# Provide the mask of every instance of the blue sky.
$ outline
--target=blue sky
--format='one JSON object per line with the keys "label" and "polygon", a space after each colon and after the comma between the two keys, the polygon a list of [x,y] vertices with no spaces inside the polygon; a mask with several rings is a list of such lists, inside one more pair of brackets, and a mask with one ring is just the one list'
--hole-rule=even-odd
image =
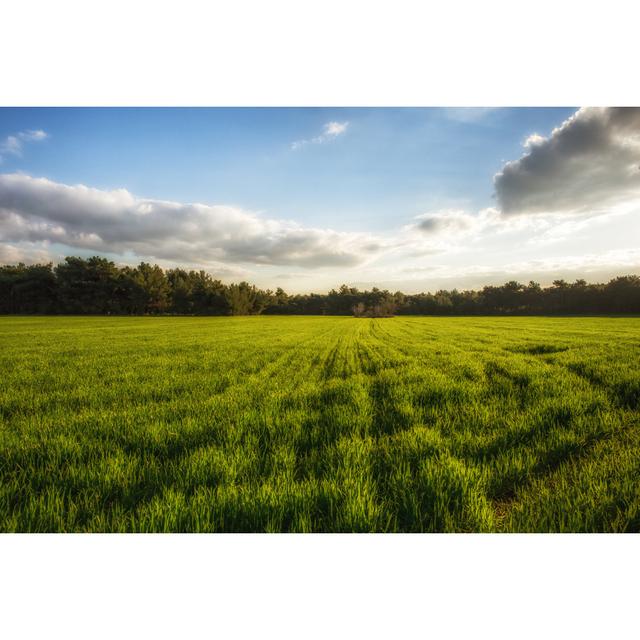
{"label": "blue sky", "polygon": [[[21,157],[6,156],[1,171],[23,171],[66,184],[82,183],[103,189],[125,188],[139,196],[188,202],[225,203],[314,224],[355,231],[365,222],[372,229],[392,229],[402,220],[429,209],[463,205],[476,209],[492,206],[492,177],[506,161],[519,156],[523,139],[534,131],[546,135],[576,109],[501,109],[465,114],[467,110],[435,109],[162,109],[60,109],[3,109],[0,113],[0,139],[23,130],[45,130],[50,137],[45,144],[30,146]],[[325,122],[349,122],[348,131],[328,144],[310,145],[293,152],[291,142],[319,135]]]}
{"label": "blue sky", "polygon": [[[289,221],[283,227],[274,222],[248,236],[236,220],[227,234],[222,208],[202,215],[183,208],[161,213],[169,236],[172,232],[169,220],[189,220],[190,229],[199,226],[210,243],[188,255],[164,245],[153,250],[125,232],[107,242],[98,229],[88,227],[81,206],[77,211],[83,230],[67,228],[39,237],[34,219],[52,228],[61,224],[60,212],[14,211],[16,182],[6,187],[4,212],[11,211],[22,236],[4,223],[5,256],[54,256],[99,252],[127,262],[141,257],[169,265],[182,262],[207,268],[228,280],[244,276],[261,284],[302,290],[321,289],[347,281],[361,285],[403,286],[407,289],[432,288],[441,282],[472,286],[509,275],[515,241],[530,262],[573,256],[575,249],[558,250],[557,239],[530,250],[540,232],[547,235],[571,221],[579,226],[602,213],[596,200],[589,212],[545,203],[545,211],[523,211],[516,225],[501,204],[525,173],[504,178],[504,196],[496,195],[495,175],[524,156],[547,157],[556,143],[550,134],[575,114],[577,107],[472,109],[438,108],[216,108],[212,109],[130,108],[6,108],[0,110],[0,175],[45,178],[54,185],[83,185],[101,193],[126,191],[138,200],[227,207],[260,221]],[[617,239],[588,247],[589,256],[632,249]],[[514,240],[505,226],[493,228],[487,209],[506,225],[528,227]],[[558,189],[549,175],[540,173],[535,192]],[[482,218],[485,237],[481,248],[468,230]],[[124,225],[133,205],[123,202],[119,223]],[[432,234],[421,244],[408,239],[415,232]],[[217,238],[235,234],[232,247],[218,245]],[[327,258],[336,242],[341,247],[335,260]],[[588,160],[597,166],[600,151],[596,148]],[[617,205],[634,202],[634,189]],[[266,234],[270,239],[269,248],[256,241]],[[255,236],[255,256],[245,238]],[[491,236],[509,237],[497,247]],[[28,234],[18,217],[31,220]],[[322,230],[325,235],[315,237],[311,230]],[[38,140],[27,132],[43,132]],[[52,198],[43,192],[41,196],[47,204]],[[576,163],[563,157],[567,168]],[[602,273],[611,267],[603,260]],[[431,214],[436,222],[423,222]]]}

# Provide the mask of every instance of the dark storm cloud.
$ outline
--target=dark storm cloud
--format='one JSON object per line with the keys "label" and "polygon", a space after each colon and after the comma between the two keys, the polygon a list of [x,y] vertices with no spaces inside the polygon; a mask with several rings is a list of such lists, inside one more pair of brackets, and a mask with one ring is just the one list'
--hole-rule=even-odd
{"label": "dark storm cloud", "polygon": [[506,215],[532,213],[597,211],[640,196],[640,108],[583,108],[553,131],[548,138],[536,135],[530,137],[526,143],[528,151],[522,158],[507,163],[494,179],[496,194],[501,211]]}

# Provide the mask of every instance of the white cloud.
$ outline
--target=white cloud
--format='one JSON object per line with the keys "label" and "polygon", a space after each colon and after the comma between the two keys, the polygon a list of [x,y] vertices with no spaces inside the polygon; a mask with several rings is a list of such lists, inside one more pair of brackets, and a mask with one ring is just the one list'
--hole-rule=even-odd
{"label": "white cloud", "polygon": [[21,140],[28,141],[40,141],[45,139],[49,136],[45,131],[41,130],[27,130],[19,133],[18,135]]}
{"label": "white cloud", "polygon": [[207,264],[295,265],[308,268],[327,267],[349,267],[361,264],[384,251],[385,243],[370,234],[338,232],[334,230],[304,227],[294,222],[266,218],[234,207],[181,203],[137,198],[124,189],[104,191],[80,185],[70,186],[21,174],[2,174],[0,178],[0,243],[55,243],[77,249],[122,255],[128,253],[152,259]]}
{"label": "white cloud", "polygon": [[607,212],[612,206],[640,198],[640,108],[582,108],[555,129],[548,138],[533,133],[525,142],[526,152],[520,159],[507,163],[493,180],[499,205],[504,215],[550,213],[593,212]]}
{"label": "white cloud", "polygon": [[323,127],[323,133],[310,139],[305,139],[294,141],[291,145],[291,149],[296,150],[308,144],[322,144],[344,134],[347,130],[349,123],[348,121],[342,122],[333,121],[326,123]]}
{"label": "white cloud", "polygon": [[528,136],[523,145],[526,148],[531,148],[535,146],[539,146],[545,143],[548,140],[543,136],[535,133]]}
{"label": "white cloud", "polygon": [[342,134],[346,132],[349,123],[346,121],[341,123],[333,121],[328,123],[324,127],[324,137],[334,137]]}
{"label": "white cloud", "polygon": [[0,142],[0,163],[5,155],[21,156],[25,142],[37,142],[45,139],[49,136],[44,130],[25,130],[12,135],[7,136],[3,142]]}

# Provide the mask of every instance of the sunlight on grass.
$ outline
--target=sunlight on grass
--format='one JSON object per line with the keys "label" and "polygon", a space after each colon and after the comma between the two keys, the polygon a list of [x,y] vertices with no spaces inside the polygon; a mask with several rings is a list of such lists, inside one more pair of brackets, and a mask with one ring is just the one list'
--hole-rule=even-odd
{"label": "sunlight on grass", "polygon": [[361,319],[341,317],[149,318],[4,318],[0,318],[0,530],[7,531],[640,531],[640,371],[640,320],[633,318],[425,318]]}

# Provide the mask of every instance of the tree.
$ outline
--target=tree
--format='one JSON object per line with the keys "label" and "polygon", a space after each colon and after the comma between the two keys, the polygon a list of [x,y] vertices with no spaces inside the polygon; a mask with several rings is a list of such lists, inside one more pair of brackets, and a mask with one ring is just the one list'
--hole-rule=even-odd
{"label": "tree", "polygon": [[166,272],[166,276],[170,291],[170,308],[173,313],[182,314],[190,314],[194,312],[192,299],[193,289],[193,283],[189,273],[183,269],[177,268]]}
{"label": "tree", "polygon": [[203,270],[172,269],[165,272],[158,266],[143,262],[136,267],[119,266],[102,257],[81,258],[71,256],[55,267],[50,264],[0,266],[0,313],[135,314],[153,314],[164,313],[210,315],[245,315],[265,313],[292,314],[326,314],[386,317],[396,313],[430,315],[574,313],[640,313],[640,277],[636,275],[619,276],[604,284],[589,284],[582,278],[570,284],[561,279],[555,280],[552,286],[544,288],[532,280],[526,286],[511,280],[500,286],[486,286],[480,291],[439,290],[434,293],[405,294],[376,288],[362,291],[344,284],[326,294],[316,293],[289,295],[279,286],[275,291],[260,289],[246,282],[226,285]]}
{"label": "tree", "polygon": [[55,274],[59,287],[60,304],[66,313],[79,314],[108,314],[120,312],[118,295],[117,295],[119,275],[116,265],[112,262],[104,258],[95,256],[85,260],[79,257],[66,257],[64,263],[58,265],[55,269]]}
{"label": "tree", "polygon": [[249,315],[259,313],[265,308],[269,301],[269,296],[265,295],[264,292],[260,292],[256,287],[245,282],[240,282],[242,283],[229,285],[226,289],[226,298],[230,311],[231,315]]}
{"label": "tree", "polygon": [[640,277],[634,275],[617,277],[611,280],[603,290],[607,300],[609,309],[614,312],[623,313],[640,313]]}
{"label": "tree", "polygon": [[34,314],[52,313],[56,311],[57,297],[57,283],[51,264],[39,264],[28,266],[21,263],[14,266],[6,266],[0,267],[0,313],[17,313]]}
{"label": "tree", "polygon": [[170,297],[169,299],[170,289],[169,284],[166,276],[161,268],[157,265],[152,265],[142,262],[133,273],[134,280],[143,290],[145,298],[145,313],[163,313],[167,311],[169,307]]}
{"label": "tree", "polygon": [[364,317],[366,312],[366,307],[364,303],[363,302],[359,302],[352,307],[353,315],[356,317]]}

